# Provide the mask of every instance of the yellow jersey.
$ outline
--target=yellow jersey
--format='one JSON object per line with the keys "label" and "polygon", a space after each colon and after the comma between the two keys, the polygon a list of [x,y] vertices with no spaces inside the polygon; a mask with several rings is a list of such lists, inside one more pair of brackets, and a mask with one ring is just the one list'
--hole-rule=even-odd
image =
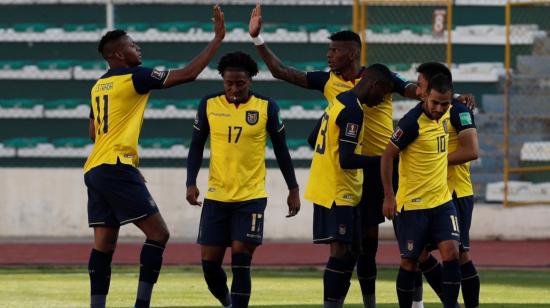
{"label": "yellow jersey", "polygon": [[322,119],[322,123],[317,138],[308,181],[305,194],[305,198],[315,204],[330,208],[334,205],[339,206],[356,206],[361,199],[363,176],[363,169],[342,169],[339,160],[339,143],[344,142],[351,143],[356,145],[354,153],[361,154],[362,147],[361,142],[363,135],[363,127],[362,106],[354,92],[349,91],[336,96],[326,109]]}
{"label": "yellow jersey", "polygon": [[438,120],[432,120],[427,116],[422,107],[423,103],[419,103],[416,107],[410,110],[399,122],[391,138],[391,142],[400,149],[399,174],[399,186],[396,197],[398,213],[402,210],[416,210],[434,208],[452,200],[447,183],[447,173],[448,163],[447,159],[449,135],[449,110]]}
{"label": "yellow jersey", "polygon": [[[449,153],[454,152],[458,146],[458,134],[463,131],[469,129],[476,129],[474,117],[471,111],[463,104],[453,100],[453,101],[450,111],[449,142]],[[451,194],[455,193],[458,198],[474,195],[470,174],[470,162],[459,165],[449,165],[448,170],[448,182],[449,190]]]}
{"label": "yellow jersey", "polygon": [[[363,148],[362,155],[375,156],[381,156],[386,148],[393,131],[393,119],[392,96],[393,95],[389,94],[384,97],[384,101],[380,104],[374,107],[363,106],[364,120]],[[361,80],[364,67],[357,78],[352,80],[347,81],[333,71],[329,72],[316,71],[307,73],[308,87],[322,92],[326,99],[329,107],[337,95],[351,89]],[[394,79],[394,88],[392,92],[404,95],[406,87],[411,84],[403,77],[396,73],[393,73]]]}
{"label": "yellow jersey", "polygon": [[139,160],[137,148],[145,110],[151,89],[161,89],[169,72],[139,67],[111,69],[98,80],[91,89],[91,103],[90,118],[94,120],[95,132],[95,140],[93,149],[84,166],[84,172],[102,164],[115,164],[119,162],[137,167]]}
{"label": "yellow jersey", "polygon": [[284,128],[277,105],[273,101],[255,94],[251,94],[247,102],[239,104],[230,103],[226,98],[224,93],[218,93],[204,98],[200,104],[194,124],[194,129],[210,135],[210,160],[207,192],[205,198],[223,202],[238,202],[267,197],[265,186],[266,169],[265,164],[265,156],[267,137],[271,132],[281,132]]}

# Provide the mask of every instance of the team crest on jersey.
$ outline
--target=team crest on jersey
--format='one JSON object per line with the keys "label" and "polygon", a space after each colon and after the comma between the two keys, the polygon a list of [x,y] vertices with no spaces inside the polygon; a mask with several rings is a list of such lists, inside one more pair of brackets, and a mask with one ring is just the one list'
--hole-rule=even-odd
{"label": "team crest on jersey", "polygon": [[392,136],[392,138],[394,141],[398,141],[401,137],[403,134],[403,130],[401,128],[397,127],[394,132]]}
{"label": "team crest on jersey", "polygon": [[359,131],[359,125],[354,123],[347,123],[345,132],[345,136],[352,138],[357,138]]}
{"label": "team crest on jersey", "polygon": [[413,251],[414,247],[414,241],[412,240],[408,240],[407,243],[407,250],[409,251]]}
{"label": "team crest on jersey", "polygon": [[257,111],[246,111],[246,122],[250,125],[254,125],[258,122],[259,116],[259,112]]}
{"label": "team crest on jersey", "polygon": [[340,224],[338,228],[338,231],[340,235],[345,235],[347,231],[346,229],[346,225],[344,224]]}
{"label": "team crest on jersey", "polygon": [[448,129],[447,120],[444,120],[442,123],[443,128],[446,134],[448,134]]}
{"label": "team crest on jersey", "polygon": [[163,76],[164,78],[165,72],[154,69],[153,69],[151,73],[151,77],[154,78],[158,80],[162,80]]}

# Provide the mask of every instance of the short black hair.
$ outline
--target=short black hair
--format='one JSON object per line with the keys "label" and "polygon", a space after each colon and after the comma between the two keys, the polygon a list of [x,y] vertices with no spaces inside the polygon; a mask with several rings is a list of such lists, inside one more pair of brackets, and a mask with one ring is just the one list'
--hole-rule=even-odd
{"label": "short black hair", "polygon": [[394,85],[394,76],[390,69],[385,65],[380,63],[376,63],[369,66],[365,69],[365,74],[369,76],[372,79],[378,82],[380,82],[384,85],[389,87],[393,89]]}
{"label": "short black hair", "polygon": [[228,53],[221,57],[218,63],[218,67],[217,68],[220,75],[223,77],[225,70],[229,69],[247,72],[250,78],[258,74],[258,68],[257,64],[249,54],[239,51],[235,51],[237,52]]}
{"label": "short black hair", "polygon": [[352,31],[346,30],[342,31],[341,31],[333,33],[328,37],[332,41],[344,41],[355,42],[360,49],[362,45],[360,36],[356,33]]}
{"label": "short black hair", "polygon": [[429,81],[431,79],[435,77],[436,75],[441,74],[445,76],[452,82],[452,76],[451,72],[447,66],[441,63],[437,62],[426,62],[417,67],[417,71],[418,73],[423,75],[425,79]]}
{"label": "short black hair", "polygon": [[430,93],[432,89],[435,90],[441,94],[446,93],[449,91],[453,92],[453,84],[451,79],[445,74],[444,73],[440,73],[430,78],[428,82],[427,93]]}
{"label": "short black hair", "polygon": [[120,29],[116,29],[116,30],[109,31],[103,35],[98,45],[98,52],[103,55],[104,55],[104,51],[105,45],[113,41],[115,41],[121,38],[122,37],[128,35],[125,31]]}

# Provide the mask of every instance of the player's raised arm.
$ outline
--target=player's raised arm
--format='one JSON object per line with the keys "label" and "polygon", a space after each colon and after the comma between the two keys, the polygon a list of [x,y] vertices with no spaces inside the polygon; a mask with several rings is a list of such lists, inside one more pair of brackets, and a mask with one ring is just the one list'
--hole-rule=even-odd
{"label": "player's raised arm", "polygon": [[249,33],[251,36],[261,57],[268,67],[274,78],[280,79],[301,87],[308,88],[306,72],[300,71],[284,64],[267,46],[260,35],[261,29],[261,7],[258,2],[252,12],[249,24]]}
{"label": "player's raised arm", "polygon": [[225,35],[225,30],[224,15],[219,5],[215,5],[213,11],[213,18],[215,35],[212,41],[187,65],[183,68],[180,69],[170,70],[169,74],[166,79],[164,86],[166,88],[195,80],[212,59],[220,46]]}

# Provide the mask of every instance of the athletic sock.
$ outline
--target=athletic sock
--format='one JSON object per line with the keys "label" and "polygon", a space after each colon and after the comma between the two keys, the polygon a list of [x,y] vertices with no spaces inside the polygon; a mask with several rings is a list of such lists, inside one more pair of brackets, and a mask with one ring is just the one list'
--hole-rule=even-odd
{"label": "athletic sock", "polygon": [[438,260],[430,254],[427,260],[419,264],[419,267],[430,286],[442,301],[443,291],[442,267]]}
{"label": "athletic sock", "polygon": [[361,289],[364,307],[367,308],[374,308],[376,304],[375,293],[375,283],[377,275],[377,270],[375,258],[373,254],[369,252],[368,254],[360,254],[358,258],[357,265],[357,274]]}
{"label": "athletic sock", "polygon": [[338,307],[338,303],[343,302],[345,293],[351,278],[350,265],[351,263],[351,271],[353,271],[353,262],[338,258],[330,257],[325,268],[323,279],[324,289],[324,302],[325,307]]}
{"label": "athletic sock", "polygon": [[443,303],[445,308],[456,308],[460,287],[460,283],[461,277],[459,261],[457,259],[452,261],[444,261],[442,274],[443,280]]}
{"label": "athletic sock", "polygon": [[202,266],[205,280],[211,293],[217,298],[224,307],[231,305],[231,297],[227,285],[227,277],[225,271],[223,270],[221,262],[216,262],[212,261],[202,260]]}
{"label": "athletic sock", "polygon": [[408,271],[400,267],[398,274],[396,283],[396,287],[398,298],[400,308],[410,308],[412,305],[414,289],[415,271]]}
{"label": "athletic sock", "polygon": [[147,239],[142,248],[140,256],[140,271],[138,288],[135,305],[135,308],[149,308],[153,288],[158,279],[162,265],[163,258],[162,256],[165,248],[164,244],[151,240]]}
{"label": "athletic sock", "polygon": [[231,289],[231,299],[233,308],[244,308],[248,307],[251,291],[251,278],[250,269],[251,261],[252,257],[248,254],[244,253],[236,253],[232,255],[232,267],[233,279]]}
{"label": "athletic sock", "polygon": [[106,305],[106,297],[109,291],[111,271],[112,253],[107,253],[92,249],[89,260],[88,269],[90,280],[91,295],[90,300],[90,308],[104,308]]}
{"label": "athletic sock", "polygon": [[478,273],[471,260],[461,266],[461,274],[462,278],[461,281],[462,291],[464,302],[466,308],[475,308],[479,306],[480,280]]}
{"label": "athletic sock", "polygon": [[417,271],[416,273],[415,271],[415,290],[413,296],[413,303],[416,302],[420,302],[420,304],[423,300],[423,286],[422,273],[421,271]]}

